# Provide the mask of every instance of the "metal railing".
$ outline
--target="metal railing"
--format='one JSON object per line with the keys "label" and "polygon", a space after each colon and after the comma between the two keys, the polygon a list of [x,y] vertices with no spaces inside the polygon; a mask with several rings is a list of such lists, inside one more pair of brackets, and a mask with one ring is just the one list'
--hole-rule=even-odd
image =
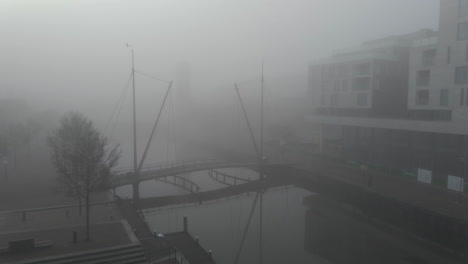
{"label": "metal railing", "polygon": [[208,172],[209,177],[216,181],[229,186],[236,186],[239,182],[241,183],[250,182],[253,181],[249,178],[245,179],[245,178],[238,177],[227,174],[223,172],[217,171],[219,170],[209,169]]}
{"label": "metal railing", "polygon": [[[168,176],[161,178],[155,179],[155,180],[174,185],[195,194],[199,192],[200,188],[196,183],[192,181],[176,175],[172,175],[174,176]],[[169,178],[172,177],[173,179],[173,181],[169,181],[168,178]]]}
{"label": "metal railing", "polygon": [[[150,180],[152,177],[157,178],[161,178],[177,174],[181,174],[193,171],[225,166],[236,166],[248,163],[246,162],[232,162],[221,160],[207,159],[209,160],[185,161],[167,163],[163,163],[157,164],[143,168],[140,174],[141,181]],[[112,186],[120,186],[134,183],[132,177],[133,173],[133,170],[118,170],[113,172],[114,177],[112,177]],[[174,174],[172,175],[163,175],[165,174]]]}
{"label": "metal railing", "polygon": [[[203,160],[181,161],[177,161],[165,162],[149,164],[148,165],[143,167],[142,171],[152,170],[165,169],[184,166],[200,164],[210,164],[227,163],[229,162],[225,160],[211,159],[205,159],[207,160]],[[115,175],[129,173],[133,173],[133,168],[131,169],[127,169],[121,168],[113,171],[114,176]]]}

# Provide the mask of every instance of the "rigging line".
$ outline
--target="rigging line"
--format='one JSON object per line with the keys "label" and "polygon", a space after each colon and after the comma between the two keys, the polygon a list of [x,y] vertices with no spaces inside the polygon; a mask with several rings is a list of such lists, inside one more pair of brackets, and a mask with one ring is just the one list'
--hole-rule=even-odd
{"label": "rigging line", "polygon": [[123,99],[123,95],[124,95],[126,88],[127,90],[131,79],[132,74],[130,73],[125,86],[123,88],[119,98],[115,105],[111,115],[103,131],[103,135],[105,135],[106,132],[116,112],[116,111],[120,104]]}
{"label": "rigging line", "polygon": [[127,86],[124,92],[119,109],[117,113],[116,118],[111,131],[109,139],[112,139],[114,134],[115,129],[122,109],[125,102],[126,95],[129,89],[130,85],[127,85]]}
{"label": "rigging line", "polygon": [[150,136],[150,137],[146,146],[142,157],[136,173],[138,175],[142,168],[144,162],[153,137],[159,121],[166,102],[168,96],[172,86],[172,81],[171,81],[168,86],[164,99],[161,106],[157,117],[151,133]]}
{"label": "rigging line", "polygon": [[[167,136],[165,142],[166,140],[166,151],[165,156],[166,154],[166,165],[169,161],[169,150],[170,134],[171,126],[170,128],[171,123],[170,116],[170,108],[168,112],[167,110],[165,114],[166,115],[167,121]],[[171,92],[168,93],[170,93],[169,95],[170,97]]]}
{"label": "rigging line", "polygon": [[173,147],[174,147],[173,152],[173,159],[176,160],[176,123],[174,109],[174,104],[173,93],[171,89],[170,96],[170,110],[172,123],[173,135],[172,133]]}
{"label": "rigging line", "polygon": [[259,196],[259,192],[257,192],[251,209],[248,221],[244,230],[244,232],[242,238],[241,243],[235,258],[234,264],[237,264],[239,259],[240,254],[242,250],[245,240],[248,230],[249,225],[251,221],[257,202],[257,200]]}
{"label": "rigging line", "polygon": [[260,162],[261,158],[261,154],[259,151],[255,138],[245,109],[237,84],[235,84],[235,89],[237,93],[239,100],[241,104],[244,115],[244,117],[248,126],[253,146],[257,156],[257,158]]}
{"label": "rigging line", "polygon": [[151,75],[140,71],[135,70],[135,72],[147,77],[161,82],[168,84],[171,82]]}

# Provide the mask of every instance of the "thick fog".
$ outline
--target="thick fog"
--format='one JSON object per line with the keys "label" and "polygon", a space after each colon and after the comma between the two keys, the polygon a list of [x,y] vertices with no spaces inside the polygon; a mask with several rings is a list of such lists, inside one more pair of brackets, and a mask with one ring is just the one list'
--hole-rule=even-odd
{"label": "thick fog", "polygon": [[[166,80],[174,80],[173,98],[164,115],[171,115],[171,109],[189,105],[198,107],[197,113],[209,120],[235,120],[242,123],[239,103],[232,84],[238,81],[255,129],[258,129],[259,90],[262,60],[264,62],[266,98],[266,119],[271,120],[283,115],[281,109],[288,109],[288,105],[297,106],[296,98],[304,98],[307,81],[307,64],[316,59],[328,56],[333,50],[357,45],[362,41],[415,31],[424,28],[437,29],[438,0],[386,1],[378,0],[316,0],[272,1],[268,0],[208,1],[61,1],[55,0],[32,1],[2,0],[0,4],[0,59],[0,100],[20,100],[32,107],[32,112],[52,111],[57,117],[70,110],[82,112],[93,120],[101,132],[105,129],[118,100],[129,79],[131,71],[131,49],[127,47],[127,43],[135,49],[135,70]],[[137,103],[137,120],[139,127],[139,149],[142,150],[162,100],[167,83],[156,81],[141,74],[136,74]],[[115,126],[115,142],[129,148],[131,143],[131,89],[126,95],[118,121],[112,119],[105,136],[114,137],[111,132]],[[235,131],[230,126],[234,121],[223,126],[215,122],[202,122],[189,118],[192,123],[186,126],[213,127],[205,130],[222,137],[225,130]],[[188,67],[188,89],[181,93],[177,70],[182,64]],[[279,101],[288,103],[275,113],[274,104]],[[243,127],[244,141],[249,144],[248,131]],[[168,120],[166,126],[172,126]]]}
{"label": "thick fog", "polygon": [[[130,263],[288,263],[468,263],[468,195],[467,175],[468,171],[468,54],[468,0],[0,0],[0,263],[43,263],[47,262]],[[151,142],[151,130],[157,128]]]}

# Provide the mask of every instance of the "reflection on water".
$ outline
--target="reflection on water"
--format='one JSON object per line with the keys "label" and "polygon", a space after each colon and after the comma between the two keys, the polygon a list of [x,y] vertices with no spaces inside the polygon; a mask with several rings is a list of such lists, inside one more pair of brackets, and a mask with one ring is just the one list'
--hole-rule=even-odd
{"label": "reflection on water", "polygon": [[[163,232],[182,231],[182,217],[187,215],[189,223],[189,232],[195,237],[199,237],[200,242],[205,249],[212,250],[216,263],[233,263],[246,225],[255,195],[251,194],[197,206],[172,209],[170,206],[158,211],[154,209],[146,211],[147,219],[153,229]],[[263,235],[264,263],[328,263],[323,261],[304,250],[304,224],[306,208],[302,204],[302,199],[311,193],[298,188],[284,187],[265,192],[263,200]],[[259,251],[259,217],[257,204],[240,257],[239,263],[258,263]]]}
{"label": "reflection on water", "polygon": [[385,224],[369,218],[350,206],[337,203],[321,196],[314,195],[306,198],[305,203],[311,208],[306,212],[305,221],[305,248],[310,252],[321,256],[334,263],[340,264],[357,263],[363,264],[382,263],[457,263],[445,258],[438,248],[421,241]]}
{"label": "reflection on water", "polygon": [[[369,218],[352,207],[326,199],[322,196],[297,187],[287,186],[266,191],[263,195],[263,263],[344,263],[459,263],[446,258],[436,246],[432,246],[375,220]],[[199,237],[201,245],[208,250],[212,250],[216,263],[233,263],[240,246],[241,240],[255,196],[255,192],[201,204],[185,204],[145,210],[145,214],[152,229],[165,233],[183,230],[182,221],[184,215],[188,217],[190,234],[195,237]],[[259,255],[259,205],[255,209],[241,253],[239,263],[258,263]],[[141,185],[142,197],[159,196],[169,193],[187,193],[170,185],[159,182],[151,181]],[[219,188],[224,186],[210,178],[207,172],[199,172],[185,176],[201,186],[203,191]],[[225,172],[242,174],[253,173],[249,171],[224,170]],[[127,191],[125,187],[119,190],[121,195]]]}

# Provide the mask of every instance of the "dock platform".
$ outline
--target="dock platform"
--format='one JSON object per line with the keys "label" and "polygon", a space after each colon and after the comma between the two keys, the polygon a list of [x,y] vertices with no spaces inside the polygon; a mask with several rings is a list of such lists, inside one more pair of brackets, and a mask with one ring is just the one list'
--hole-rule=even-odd
{"label": "dock platform", "polygon": [[164,234],[162,238],[155,238],[142,213],[134,203],[130,200],[120,200],[119,203],[122,215],[128,222],[137,237],[141,243],[148,259],[151,263],[156,262],[167,261],[167,263],[213,264],[215,263],[212,258],[210,253],[203,249],[191,235],[186,231]]}

